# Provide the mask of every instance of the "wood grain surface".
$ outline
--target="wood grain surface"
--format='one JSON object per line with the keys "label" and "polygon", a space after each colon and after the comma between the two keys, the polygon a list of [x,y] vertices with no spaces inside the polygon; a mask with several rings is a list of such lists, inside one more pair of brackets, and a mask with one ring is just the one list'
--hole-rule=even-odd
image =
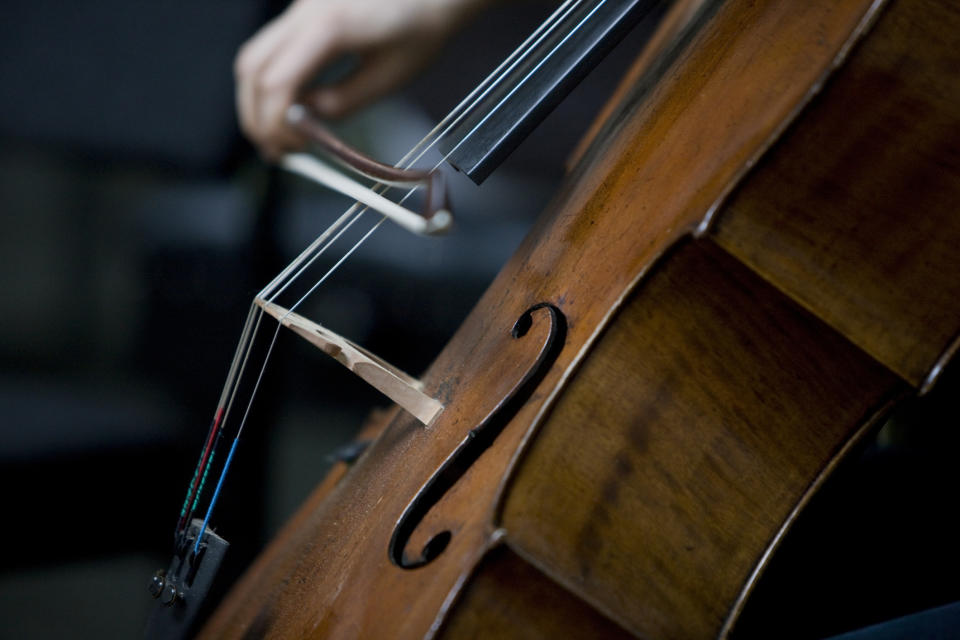
{"label": "wood grain surface", "polygon": [[719,221],[716,238],[724,247],[915,386],[922,386],[934,363],[956,338],[960,308],[960,210],[960,66],[960,4],[931,0],[893,3],[846,64],[731,199]]}
{"label": "wood grain surface", "polygon": [[610,325],[543,425],[508,490],[500,524],[507,532],[507,545],[641,637],[669,638],[714,637],[721,631],[730,609],[765,551],[824,467],[906,387],[891,373],[705,239],[672,251]]}

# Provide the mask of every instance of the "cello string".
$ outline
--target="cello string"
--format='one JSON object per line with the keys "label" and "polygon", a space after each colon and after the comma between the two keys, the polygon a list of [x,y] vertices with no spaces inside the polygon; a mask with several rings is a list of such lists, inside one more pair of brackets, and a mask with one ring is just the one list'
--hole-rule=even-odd
{"label": "cello string", "polygon": [[[239,437],[246,422],[246,417],[249,413],[249,408],[252,403],[254,396],[259,385],[259,381],[265,368],[273,347],[275,337],[274,335],[274,340],[271,340],[271,345],[268,351],[268,353],[261,369],[261,373],[258,377],[258,381],[256,385],[248,403],[248,407],[237,433],[234,439],[234,443],[231,447],[231,454],[229,454],[223,470],[221,476],[213,496],[219,495],[219,490],[222,485],[223,479],[229,467],[229,463],[232,459],[232,453],[235,449],[236,441]],[[339,261],[316,283],[311,288],[287,313],[292,313],[295,307],[305,300],[310,295],[326,280],[333,271],[367,239],[372,232],[378,228],[383,221],[382,218],[353,248]],[[277,291],[271,291],[271,300],[281,293],[292,281],[298,279],[308,266],[309,267],[318,256],[318,254],[316,254],[310,258],[305,265],[289,278],[290,281]],[[432,132],[417,146],[423,146],[429,138],[434,137],[436,130],[442,127],[444,132],[439,135],[443,135],[455,126],[461,121],[465,114],[460,114],[460,115],[455,122],[445,127],[442,124],[434,129],[434,132]],[[567,2],[553,16],[558,16],[556,20],[558,22],[570,12],[579,2]],[[414,157],[408,164],[408,166],[423,156],[436,142],[437,138],[434,138],[431,142]],[[536,33],[526,42],[532,42],[534,46],[540,42],[545,37],[544,33]],[[522,85],[543,63],[542,59],[539,64],[534,67],[520,82]],[[516,65],[516,62],[509,66],[505,61],[498,69],[506,67],[506,71],[501,75],[504,75],[513,69]],[[493,87],[491,86],[486,89],[476,101],[473,101],[473,104],[477,104],[489,91]],[[449,156],[449,153],[439,160],[432,170],[436,170],[446,159]],[[507,97],[501,100],[494,109],[496,109],[500,107],[505,99],[509,98],[516,90],[516,88],[507,95]],[[287,269],[285,274],[281,274],[281,278],[276,279],[274,286],[278,285],[283,275],[289,275],[292,271],[291,269]],[[209,521],[209,515],[212,509],[215,497],[208,508],[207,516],[205,519],[205,523]],[[401,200],[401,202],[405,201],[416,189],[411,189]],[[585,18],[573,28],[573,32],[579,29],[586,20]],[[366,208],[364,208],[351,222],[351,224],[362,215]],[[541,25],[541,29],[538,31],[548,32],[548,26]],[[417,147],[416,147],[404,157],[407,158],[417,150]],[[384,187],[383,192],[390,188],[389,185],[383,185]],[[566,39],[570,37],[569,33],[561,42],[561,44],[566,41]],[[201,529],[201,538],[206,525],[206,523]],[[458,148],[463,141],[463,140],[454,147],[454,150]],[[557,47],[546,56],[548,57],[553,54]],[[470,100],[468,96],[468,99],[461,103],[461,106]],[[331,242],[335,241],[340,234],[338,234]],[[278,327],[282,325],[282,318],[281,318]],[[451,116],[448,116],[445,121],[449,120]],[[453,111],[455,112],[461,108],[459,107]],[[471,133],[476,130],[475,126]],[[294,263],[292,267],[297,266]],[[562,11],[566,8],[566,12]],[[483,121],[487,120],[485,117]],[[477,89],[473,92],[476,93]],[[552,30],[552,26],[549,29]],[[497,75],[495,73],[491,75]]]}
{"label": "cello string", "polygon": [[[437,125],[396,163],[396,167],[409,168],[417,162],[442,138],[462,122],[470,111],[477,105],[511,72],[528,56],[529,52],[551,35],[556,26],[585,0],[567,0],[516,49]],[[265,298],[267,290],[278,287],[280,279],[289,276],[289,282],[271,296],[271,301],[310,266],[318,255],[305,259],[315,243],[305,251],[260,293]],[[462,139],[434,165],[431,171],[435,171],[465,141]],[[376,192],[383,193],[398,186],[380,181],[370,189]],[[587,19],[583,18],[573,29],[545,58],[549,58]],[[350,225],[369,208],[356,202],[341,219],[357,208],[362,208]],[[541,61],[521,79],[520,84],[524,84],[545,61]],[[515,92],[515,88],[508,95],[500,100],[493,110],[497,110]],[[415,187],[397,202],[402,204],[415,191]],[[291,275],[292,271],[304,260],[304,265]],[[476,131],[477,125],[471,130],[469,135]],[[587,17],[595,12],[595,7]],[[489,114],[481,122],[486,122]],[[328,273],[320,279],[325,279]]]}
{"label": "cello string", "polygon": [[[462,122],[470,110],[477,105],[511,72],[528,56],[530,51],[551,35],[556,26],[575,10],[584,0],[567,0],[552,14],[479,85],[397,163],[396,167],[409,168],[418,161],[442,138]],[[543,65],[607,0],[601,0],[598,4],[572,28],[570,32],[548,52],[546,56],[526,74],[508,94],[502,98],[484,118],[430,169],[434,172],[473,133]],[[396,186],[385,183],[377,183],[371,189],[383,193]],[[312,257],[304,267],[291,276],[291,280],[298,278],[312,262]],[[415,191],[416,186],[397,202],[402,203]],[[288,267],[275,281],[293,271]],[[361,207],[360,203],[355,203],[348,211]],[[364,206],[357,217],[369,209]]]}
{"label": "cello string", "polygon": [[[213,452],[221,438],[222,430],[229,419],[235,398],[257,335],[263,314],[263,309],[254,300],[248,317],[219,401],[217,410],[204,449],[187,493],[176,530],[177,535],[184,530],[195,510],[214,456]],[[361,216],[358,214],[344,225],[343,221],[347,215],[343,215],[320,236],[319,240],[326,242],[318,249],[311,262],[317,258],[343,234]],[[269,298],[268,302],[272,302],[284,289],[280,289]],[[250,334],[251,319],[256,314],[256,321]],[[342,227],[336,234],[330,235],[338,226]],[[292,278],[284,288],[293,282]],[[241,362],[238,370],[237,362]],[[199,486],[196,482],[200,478]]]}
{"label": "cello string", "polygon": [[233,439],[228,454],[216,485],[194,545],[194,554],[199,554],[203,537],[218,498],[239,441],[239,435],[246,421],[252,406],[252,399],[258,389],[277,338],[281,326],[278,322],[260,370],[251,393],[251,399],[247,404],[237,435]]}
{"label": "cello string", "polygon": [[[270,297],[272,291],[298,267],[309,256],[318,250],[322,251],[325,247],[332,243],[331,236],[360,208],[358,203],[351,206],[325,230],[303,251],[257,294],[256,298],[265,299]],[[299,272],[295,277],[299,277]]]}
{"label": "cello string", "polygon": [[[447,116],[396,164],[409,168],[465,118],[467,113],[488,95],[492,89],[540,44],[583,0],[567,0],[530,36]],[[326,242],[332,232],[361,205],[357,203],[352,206],[261,291],[258,297],[268,297],[272,301],[309,268],[319,256],[368,210],[363,206],[347,225]],[[240,383],[229,379],[242,376],[251,349],[260,325],[261,309],[251,339],[244,348],[242,338],[237,351],[246,351],[238,376],[229,375],[224,391],[233,386],[225,416],[220,407],[212,424],[207,446],[195,473],[187,499],[189,501],[200,468],[206,464],[193,506],[195,508],[213,457],[207,456],[206,449],[210,448],[213,432],[217,431],[217,443]],[[282,317],[269,347],[220,477],[198,538],[198,547],[224,479],[264,371],[272,351],[279,328],[282,324]],[[518,83],[467,135],[471,135],[511,96],[518,90],[567,39],[580,28],[606,0],[602,1],[584,18],[531,70]],[[288,310],[288,315],[320,286],[386,219],[382,217],[363,237]],[[466,136],[436,163],[432,170],[436,170],[465,140]],[[376,184],[372,189],[384,192],[390,189],[390,185]],[[401,200],[401,204],[415,192],[414,187]]]}
{"label": "cello string", "polygon": [[[552,34],[553,29],[585,0],[566,0],[516,49],[439,123],[396,163],[396,167],[407,169],[411,167],[445,135],[451,131],[463,121],[470,110],[477,105],[511,72],[528,56],[530,52]],[[262,291],[260,295],[265,298],[266,291],[272,287],[280,280],[288,276],[296,267],[316,246],[321,240],[322,236],[309,246]],[[339,222],[361,207],[366,210],[359,202],[350,207],[335,224]],[[390,186],[379,183],[372,188],[379,193],[385,192]]]}
{"label": "cello string", "polygon": [[500,100],[466,135],[462,136],[460,141],[444,156],[444,160],[454,152],[494,114],[509,98],[513,96],[520,87],[530,79],[535,72],[553,56],[566,41],[570,38],[605,4],[606,0],[599,0],[595,6],[562,39],[504,96]]}
{"label": "cello string", "polygon": [[[408,169],[415,163],[441,138],[462,122],[468,112],[477,105],[511,72],[527,57],[533,49],[541,44],[563,20],[585,0],[566,0],[550,16],[474,89],[439,123],[396,163],[396,167]],[[322,236],[309,246],[269,284],[261,292],[260,296],[265,298],[267,290],[275,286],[278,281],[288,276],[291,272],[322,240]],[[339,223],[363,205],[356,203],[334,224]],[[372,189],[388,186],[382,183],[378,183]]]}
{"label": "cello string", "polygon": [[281,319],[281,321],[294,311],[302,303],[346,261],[387,219],[387,216],[382,216],[342,257],[305,293],[288,310]]}
{"label": "cello string", "polygon": [[[566,0],[491,73],[467,96],[426,136],[398,162],[397,166],[408,168],[418,161],[435,143],[437,139],[445,135],[461,122],[468,111],[485,98],[498,83],[529,55],[530,51],[541,44],[552,32],[583,0]],[[274,298],[273,293],[284,279],[296,280],[325,248],[320,246],[326,241],[330,233],[339,226],[361,206],[358,202],[352,206],[278,275],[257,295],[261,298]],[[303,262],[308,263],[294,273],[292,272]],[[237,348],[242,348],[242,342]]]}
{"label": "cello string", "polygon": [[[233,456],[251,410],[253,402],[260,385],[284,320],[292,313],[348,259],[387,220],[387,216],[381,216],[379,220],[305,293],[296,301],[278,321],[256,380],[250,394],[245,411],[233,440],[208,506],[194,546],[194,553],[199,554],[203,535],[207,527],[232,461]],[[414,194],[417,188],[412,188],[399,200],[401,204]],[[358,219],[367,210],[365,206],[354,219]],[[436,170],[445,159],[441,159],[431,170]],[[263,312],[261,308],[261,318]]]}
{"label": "cello string", "polygon": [[312,266],[317,259],[350,228],[353,224],[357,222],[368,209],[364,206],[355,216],[334,235],[326,245],[321,248],[303,265],[282,285],[265,300],[267,303],[271,303],[299,278],[308,268]]}
{"label": "cello string", "polygon": [[[529,36],[475,88],[439,123],[398,162],[398,166],[406,162],[405,168],[409,168],[415,162],[441,138],[462,122],[469,111],[475,107],[525,59],[529,56],[531,51],[547,38],[557,26],[579,5],[586,0],[566,0]],[[433,139],[422,152],[420,150],[432,137]],[[410,160],[413,155],[419,152],[418,156]],[[449,121],[455,118],[454,122]]]}
{"label": "cello string", "polygon": [[[416,146],[402,158],[399,164],[406,163],[407,167],[412,165],[444,135],[461,121],[472,106],[479,103],[500,80],[513,70],[520,61],[527,57],[527,51],[531,50],[553,31],[554,25],[562,21],[581,1],[567,0],[492,73],[469,95],[438,125]],[[258,297],[269,297],[271,301],[302,274],[342,233],[360,217],[365,210],[361,210],[348,224],[327,243],[323,244],[326,237],[358,207],[354,205],[320,237],[270,283],[264,289]],[[238,386],[232,379],[236,377],[231,372],[224,390],[232,386],[231,398],[225,416],[221,402],[211,427],[207,445],[196,470],[186,499],[188,503],[196,485],[196,478],[204,464],[212,466],[212,455],[206,455],[214,443],[213,436],[214,431],[219,432],[216,439],[218,443],[221,424],[228,418]],[[252,339],[245,348],[243,339],[238,346],[238,355],[241,350],[247,351],[243,359],[244,366],[240,368],[239,376],[242,377],[249,351],[252,347]],[[202,490],[209,466],[204,469],[200,485],[196,490],[197,496],[190,511],[191,516]],[[311,294],[330,273],[330,271],[314,285],[306,295]],[[260,323],[262,311],[258,315],[254,336],[254,340]],[[298,263],[307,262],[294,273]],[[457,117],[453,123],[447,124],[453,117]],[[288,283],[279,285],[286,278]],[[309,259],[305,259],[310,253],[314,253]]]}
{"label": "cello string", "polygon": [[[221,401],[205,449],[195,473],[184,506],[189,503],[196,487],[195,496],[189,510],[181,513],[181,517],[176,530],[178,535],[192,516],[196,508],[209,470],[213,463],[213,456],[211,445],[215,448],[219,442],[225,426],[230,416],[235,398],[239,388],[239,381],[243,376],[257,336],[264,311],[255,301],[251,305],[250,317],[256,312],[257,319],[252,332],[252,337],[247,343],[242,336],[237,352],[237,357],[242,352],[242,363],[237,371],[236,365],[232,367],[221,396]],[[335,234],[330,237],[330,231],[339,225],[332,225],[323,234],[329,239],[316,253],[308,264],[281,288],[270,296],[267,302],[273,302],[283,291],[286,287],[293,283],[297,276],[345,233],[360,217],[364,211],[360,211]],[[239,436],[239,432],[243,429],[259,384],[259,378],[251,393],[235,441]],[[261,369],[260,376],[262,376],[270,357],[280,324],[278,323],[277,328],[271,341]],[[219,489],[222,485],[222,478],[233,456],[229,454],[213,496],[219,495]],[[227,393],[227,389],[231,389],[224,413],[222,397]],[[196,479],[199,475],[201,479],[200,484],[196,486]],[[206,527],[205,523],[197,540],[202,537],[202,533]],[[346,256],[339,261],[338,265],[344,261]],[[209,508],[205,521],[209,519]],[[231,453],[236,447],[231,445]],[[214,428],[216,428],[216,437],[214,438]],[[341,223],[345,216],[341,216]]]}
{"label": "cello string", "polygon": [[250,398],[240,422],[237,433],[234,437],[227,457],[207,509],[194,546],[194,553],[199,554],[203,535],[207,527],[232,461],[234,453],[248,419],[254,399],[261,383],[275,345],[283,320],[298,306],[362,245],[384,222],[387,218],[383,216],[363,235],[313,287],[296,302],[278,322],[275,329],[258,375],[250,394]]}
{"label": "cello string", "polygon": [[[258,333],[263,311],[254,300],[250,310],[218,403],[218,407],[211,425],[204,448],[190,484],[188,490],[176,529],[176,535],[184,530],[195,510],[213,459],[213,451],[219,442],[223,426],[227,423],[239,385],[239,381],[242,377],[255,339]],[[312,262],[330,246],[359,218],[359,214],[344,225],[344,221],[351,214],[353,207],[327,228],[313,244],[315,246],[325,242],[317,251]],[[282,289],[269,298],[270,303],[281,293]],[[255,314],[256,320],[251,334],[251,320]],[[331,232],[341,226],[344,227],[331,237]],[[257,297],[262,299],[263,291]],[[238,363],[243,360],[238,371]],[[200,477],[199,486],[196,482]]]}
{"label": "cello string", "polygon": [[[194,493],[198,496],[202,490],[203,480],[209,467],[207,462],[210,458],[213,448],[215,435],[220,432],[220,428],[225,416],[225,406],[230,388],[236,378],[242,352],[249,350],[243,348],[250,338],[251,330],[255,313],[255,305],[251,304],[251,307],[247,315],[238,345],[233,357],[224,386],[217,404],[217,408],[209,429],[201,455],[188,488],[187,494],[184,500],[176,530],[177,535],[181,531],[194,511],[196,504]],[[193,500],[193,507],[189,506]],[[256,323],[259,324],[259,315]]]}

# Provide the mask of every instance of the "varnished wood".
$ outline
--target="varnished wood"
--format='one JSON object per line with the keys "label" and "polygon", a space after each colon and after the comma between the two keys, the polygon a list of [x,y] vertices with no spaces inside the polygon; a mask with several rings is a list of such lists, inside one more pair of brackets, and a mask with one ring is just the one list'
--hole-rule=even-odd
{"label": "varnished wood", "polygon": [[[654,84],[637,82],[622,94],[556,199],[424,377],[425,392],[447,406],[427,429],[399,413],[355,465],[326,493],[305,505],[247,573],[209,623],[201,637],[350,638],[416,638],[458,633],[464,621],[483,619],[494,585],[505,576],[528,576],[539,596],[496,608],[522,629],[525,621],[562,616],[569,596],[582,602],[581,612],[644,637],[709,637],[726,634],[775,545],[820,482],[891,401],[931,369],[960,325],[952,306],[918,290],[956,291],[957,272],[911,264],[909,277],[897,279],[899,243],[873,242],[874,251],[846,252],[843,236],[806,207],[825,206],[835,225],[849,215],[867,225],[854,209],[870,188],[791,165],[792,145],[812,164],[820,118],[834,139],[820,141],[824,156],[851,156],[866,175],[875,156],[887,182],[899,138],[858,138],[850,102],[839,99],[828,76],[840,64],[853,71],[833,80],[852,82],[865,123],[894,99],[900,83],[882,83],[870,93],[870,37],[881,3],[868,0],[814,0],[802,3],[729,0]],[[432,563],[412,571],[390,564],[386,547],[399,516],[461,441],[517,382],[546,334],[535,325],[530,342],[510,341],[513,319],[537,301],[554,303],[568,319],[567,341],[550,371],[492,445],[431,510],[408,544],[419,549],[436,531],[451,530],[451,543]],[[901,47],[889,60],[910,59],[906,52],[924,48],[954,10],[945,0],[891,0],[876,23],[880,50]],[[917,176],[944,166],[933,183],[958,187],[951,152],[926,143],[930,132],[910,138],[908,159],[941,158],[917,166]],[[932,122],[956,122],[954,86],[933,100],[914,90],[900,113],[928,113]],[[931,336],[879,349],[886,332],[869,329],[887,318],[868,317],[876,308],[897,316],[901,302],[919,306],[888,322],[899,331]],[[794,202],[772,179],[782,173],[818,232],[794,231],[796,220],[775,217]],[[948,239],[957,230],[951,202],[933,194],[920,200]],[[910,253],[955,264],[929,233],[904,234]],[[939,53],[919,64],[956,69],[958,47],[939,47]],[[794,284],[795,275],[818,268],[820,294]],[[866,286],[876,273],[893,279],[906,290],[891,296],[884,286]],[[925,11],[945,12],[941,25],[914,25]],[[782,237],[760,227],[770,215],[785,229]],[[842,313],[819,308],[831,298],[846,298]],[[498,569],[495,553],[510,554],[509,569]],[[873,261],[873,266],[835,266],[846,260]],[[896,215],[896,207],[878,207],[878,215]],[[794,265],[778,274],[775,258]],[[812,246],[813,259],[793,255]]]}
{"label": "varnished wood", "polygon": [[703,21],[708,19],[715,3],[705,0],[677,0],[669,4],[669,8],[640,54],[621,81],[616,90],[601,110],[567,159],[566,165],[569,169],[577,166],[589,148],[597,139],[606,124],[615,115],[617,110],[630,95],[637,92],[638,83],[654,84],[659,76],[655,70],[657,66],[669,65],[669,61],[681,39],[696,32]]}
{"label": "varnished wood", "polygon": [[450,639],[545,640],[563,639],[568,640],[605,638],[611,640],[632,638],[632,634],[613,623],[583,601],[544,575],[505,546],[500,546],[493,549],[478,566],[457,607],[457,614],[446,621],[440,633],[442,637]]}
{"label": "varnished wood", "polygon": [[960,6],[956,2],[931,0],[894,3],[855,52],[850,64],[844,66],[733,197],[718,220],[717,239],[723,246],[916,387],[922,385],[936,362],[956,337],[960,307],[960,262],[960,179],[960,55]]}
{"label": "varnished wood", "polygon": [[906,387],[892,374],[705,239],[673,251],[613,321],[547,418],[508,488],[499,525],[508,532],[505,543],[560,582],[643,638],[712,638],[720,633],[731,607],[782,526],[825,466]]}

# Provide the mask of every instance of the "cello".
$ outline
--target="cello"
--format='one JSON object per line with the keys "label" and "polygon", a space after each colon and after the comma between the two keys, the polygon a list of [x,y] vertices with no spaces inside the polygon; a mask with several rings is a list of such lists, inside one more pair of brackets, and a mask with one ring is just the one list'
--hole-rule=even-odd
{"label": "cello", "polygon": [[833,470],[903,400],[929,391],[960,346],[960,224],[954,208],[960,194],[960,47],[960,16],[947,0],[818,0],[802,3],[730,0],[675,5],[576,153],[574,165],[552,203],[416,387],[439,405],[419,416],[400,404],[364,427],[372,442],[351,465],[338,465],[249,569],[201,630],[200,638],[727,637],[787,530]]}

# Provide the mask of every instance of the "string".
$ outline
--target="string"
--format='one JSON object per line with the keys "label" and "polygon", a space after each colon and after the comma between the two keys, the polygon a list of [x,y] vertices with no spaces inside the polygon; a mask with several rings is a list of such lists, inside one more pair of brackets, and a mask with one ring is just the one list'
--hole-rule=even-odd
{"label": "string", "polygon": [[[467,96],[422,140],[397,163],[409,168],[423,156],[435,142],[461,122],[472,107],[482,101],[497,84],[505,77],[535,48],[580,4],[580,0],[567,0],[517,48],[479,85]],[[353,205],[259,293],[258,298],[266,298],[272,290],[277,288],[284,279],[296,280],[317,258],[329,246],[339,238],[338,234],[321,247],[335,230],[361,206],[357,203]],[[195,490],[198,495],[193,504],[194,508],[203,486],[203,479],[198,489],[196,479],[202,469],[204,479],[212,462],[211,447],[216,447],[213,437],[215,432],[219,433],[227,417],[223,410],[223,401],[228,389],[234,384],[236,373],[234,366],[229,373],[204,449],[190,485],[184,506],[188,504]],[[234,358],[235,365],[246,343],[249,320],[255,310],[253,303],[244,334],[239,342]],[[194,511],[192,507],[188,513],[181,513],[181,520],[176,529],[180,532]],[[352,225],[366,209],[364,207],[347,226]],[[306,262],[298,271],[297,266]],[[423,148],[432,137],[430,144]],[[258,315],[257,330],[260,316]]]}
{"label": "string", "polygon": [[[502,78],[513,70],[526,54],[521,52],[535,47],[554,29],[553,25],[560,23],[579,3],[568,0],[517,49],[476,89],[466,98],[432,131],[400,161],[397,165],[405,163],[409,167],[423,156],[439,139],[462,121],[469,109],[468,104],[472,106],[478,104],[500,80],[498,76]],[[302,274],[329,246],[339,238],[342,233],[360,217],[366,209],[361,210],[340,232],[324,244],[325,236],[329,237],[330,232],[340,224],[360,206],[355,204],[344,214],[319,238],[309,247],[265,288],[258,297],[268,297],[264,294],[270,293],[269,297],[271,301]],[[187,516],[182,513],[181,524],[177,526],[180,531],[183,521],[191,515],[196,505],[206,477],[213,458],[212,452],[208,457],[207,452],[219,442],[223,424],[229,416],[229,406],[226,415],[219,407],[211,427],[211,436],[215,430],[218,434],[216,440],[208,436],[208,442],[199,464],[185,502],[189,502],[190,494],[194,492],[195,479],[200,469],[206,464],[200,485],[196,490],[197,495]],[[238,385],[238,381],[234,375],[229,375],[225,388],[232,386],[230,407]],[[233,455],[229,455],[220,479],[214,494],[219,495],[219,489],[222,485],[222,481]],[[238,352],[246,349],[247,353],[244,358],[244,364],[252,346],[253,340],[244,348],[244,340],[238,346]],[[314,291],[320,283],[330,275],[329,271],[307,294],[308,295]],[[254,339],[260,324],[259,320],[262,315],[262,308],[258,314],[258,318],[254,335]],[[249,406],[254,398],[251,396],[245,416],[249,413]],[[444,161],[445,157],[434,167],[434,171]],[[291,275],[299,263],[305,263]],[[403,201],[412,194],[412,189],[401,201]],[[242,377],[245,366],[239,371],[239,377]],[[245,422],[245,417],[238,432],[237,438]],[[272,351],[273,341],[271,341],[271,346],[266,359]],[[208,506],[208,513],[205,522],[209,519],[210,508]],[[286,284],[279,286],[284,279],[288,280]],[[356,245],[350,252],[351,253],[360,245]],[[452,123],[448,122],[455,117],[455,121]],[[426,141],[434,138],[428,145]],[[306,257],[312,253],[314,254],[308,259]],[[205,526],[201,530],[200,539]],[[443,132],[437,135],[438,130]],[[231,452],[235,450],[232,445]],[[455,116],[459,110],[461,113]],[[367,235],[361,241],[366,240]],[[334,268],[343,262],[341,261]],[[411,158],[411,154],[416,156]],[[418,148],[421,148],[418,154]]]}
{"label": "string", "polygon": [[296,309],[318,287],[364,243],[369,236],[381,226],[386,219],[385,215],[342,256],[332,268],[326,272],[322,278],[290,308],[278,322],[251,393],[243,416],[220,475],[195,543],[194,553],[199,554],[203,534],[206,529],[220,493],[221,488],[226,477],[236,448],[250,413],[254,398],[258,390],[263,378],[284,319]]}
{"label": "string", "polygon": [[[237,375],[237,368],[241,360],[241,353],[248,350],[243,348],[245,343],[249,340],[255,312],[255,305],[251,305],[251,309],[248,313],[237,349],[234,354],[224,387],[219,398],[216,412],[211,424],[206,441],[185,498],[176,530],[178,534],[187,523],[195,508],[212,459],[212,454],[214,447],[214,436],[222,432],[220,428],[225,416],[225,405],[229,390]],[[257,325],[261,316],[257,313]],[[201,486],[196,486],[199,477]],[[201,477],[201,468],[203,472]]]}
{"label": "string", "polygon": [[[461,123],[472,108],[479,104],[522,60],[528,52],[538,46],[544,39],[550,35],[549,31],[566,18],[583,0],[567,0],[516,49],[439,123],[420,141],[397,162],[396,167],[408,169],[423,157],[436,143],[440,139]],[[306,249],[265,288],[261,295],[296,268],[323,238],[322,236]],[[334,225],[340,223],[343,219],[362,207],[359,202],[349,208]],[[379,183],[372,188],[379,193],[385,192],[390,186]]]}
{"label": "string", "polygon": [[[199,551],[199,543],[204,532],[217,497],[232,458],[232,453],[235,449],[237,441],[241,433],[258,387],[275,342],[276,337],[282,322],[282,318],[270,344],[269,349],[256,384],[248,402],[247,409],[231,448],[231,452],[226,461],[210,504],[198,537],[196,550]],[[298,263],[303,262],[306,257],[310,253],[310,249],[316,246],[322,242],[323,237],[319,238],[290,265],[269,285],[265,288],[264,293],[271,289],[279,287],[279,283],[287,276],[290,280],[277,291],[272,291],[270,297],[271,301],[305,271],[327,247],[329,247],[346,229],[346,227],[333,238],[318,251],[291,277],[290,274],[296,268]],[[467,109],[464,112],[458,115],[453,122],[444,127],[442,122],[402,159],[398,165],[406,161],[408,167],[421,158],[436,142],[439,139],[460,123],[465,116]],[[383,220],[382,218],[346,255],[311,288],[298,303],[287,312],[289,313],[317,288],[322,282],[326,280],[333,271],[350,255],[379,227]],[[528,48],[534,47],[548,35],[548,31],[552,29],[552,25],[548,26],[549,21],[543,24],[538,30],[531,35],[520,48],[523,49],[526,44],[531,43]],[[579,0],[576,2],[569,0],[550,17],[557,19],[553,20],[553,24],[557,24],[565,17],[579,4]],[[501,77],[510,72],[516,65],[519,61],[520,56],[516,55],[519,49],[498,67],[498,70],[506,68],[501,75]],[[479,97],[473,101],[473,105],[475,105],[486,96],[496,83],[489,80],[498,74],[496,69],[481,86],[488,85],[481,92]],[[471,99],[469,95],[443,122],[447,122],[452,118],[453,114],[459,110]],[[574,28],[561,42],[560,45],[567,40],[570,36],[574,32],[580,28],[587,18],[583,18]],[[518,85],[523,84],[543,63],[543,59],[541,62],[524,77]],[[355,203],[337,222],[341,221],[348,216],[360,206]],[[503,103],[507,99],[515,92],[517,87],[515,87],[512,91],[495,106],[494,110],[499,108]],[[448,157],[449,153],[436,163],[432,170],[436,170]],[[351,220],[350,225],[355,221],[367,210],[365,207]],[[411,189],[400,201],[402,203],[412,195],[415,189]],[[373,188],[382,187],[381,192],[389,189],[389,185],[377,185]],[[408,158],[416,152],[418,146],[422,148],[426,143],[425,148],[421,149],[419,153],[416,153],[414,158],[410,159]],[[435,132],[442,127],[442,133],[435,137]],[[457,149],[463,141],[462,139],[450,153]],[[546,56],[548,57],[555,52],[557,47],[556,47]],[[475,95],[480,89],[480,87],[470,94]],[[432,137],[435,138],[428,144],[425,142]],[[208,463],[212,463],[212,456]],[[596,7],[590,14],[596,11]],[[511,64],[511,58],[515,59]],[[471,133],[476,130],[475,126]],[[262,314],[262,308],[259,313]]]}
{"label": "string", "polygon": [[[223,426],[227,421],[249,357],[262,319],[262,309],[253,301],[251,308],[233,359],[203,451],[186,496],[176,530],[177,535],[183,531],[195,509],[213,458],[213,450],[219,441]],[[274,293],[269,299],[270,303],[297,277],[347,230],[359,217],[363,212],[355,216],[344,225],[344,222],[356,207],[352,207],[329,227],[321,235],[310,247],[317,251],[309,263],[302,269],[282,288]],[[262,299],[265,292],[280,281],[279,276],[256,297]],[[250,329],[254,315],[256,315],[256,322],[253,326],[252,337]],[[336,234],[330,235],[340,226],[344,226]],[[237,365],[242,359],[242,363],[238,372]],[[198,487],[197,477],[202,478]],[[325,244],[317,249],[321,242]],[[290,266],[284,271],[289,272]],[[230,400],[225,403],[227,396]]]}
{"label": "string", "polygon": [[[408,168],[418,161],[441,139],[462,122],[471,111],[523,60],[584,0],[567,0],[475,89],[394,166]],[[241,336],[204,449],[192,479],[177,528],[178,537],[194,511],[213,460],[213,454],[223,432],[260,325],[263,309],[256,310],[257,319],[250,332],[251,320],[257,306],[255,300]],[[359,203],[355,203],[283,270],[257,295],[257,299],[271,302],[295,281],[368,210]],[[380,227],[387,218],[383,217],[328,270],[279,320],[219,478],[200,529],[194,551],[199,553],[202,538],[219,495],[232,459],[284,319],[321,285],[351,255]],[[585,23],[606,0],[601,1],[535,66],[517,84],[480,122],[434,165],[433,172],[508,99],[543,65],[545,61]],[[392,185],[379,183],[372,188],[379,193],[389,190]],[[403,203],[415,192],[416,188],[409,190],[398,202]],[[222,403],[229,390],[229,399],[225,410]],[[242,360],[238,371],[236,363]],[[185,507],[194,498],[190,508]]]}
{"label": "string", "polygon": [[[213,461],[213,453],[222,433],[220,426],[228,420],[239,385],[239,381],[242,377],[256,337],[262,317],[262,309],[253,301],[248,318],[220,399],[216,413],[202,454],[186,497],[176,531],[180,532],[194,512],[205,482],[209,468]],[[272,302],[279,295],[315,260],[359,219],[362,211],[345,224],[336,234],[330,237],[331,231],[342,224],[349,211],[323,233],[318,240],[322,241],[329,238],[325,245],[319,248],[309,262],[282,287],[270,296],[268,302]],[[257,320],[252,332],[253,338],[248,342],[250,321],[256,311]],[[236,366],[240,353],[244,353],[239,371]],[[229,390],[229,400],[224,409],[224,400]],[[187,506],[194,493],[195,497],[188,510]],[[201,479],[198,487],[196,483],[198,475]],[[200,476],[201,467],[204,473]],[[217,437],[213,439],[216,431]],[[262,292],[257,297],[263,296]]]}
{"label": "string", "polygon": [[590,11],[590,12],[580,20],[572,30],[567,34],[504,96],[500,100],[468,133],[461,137],[460,141],[445,155],[444,160],[448,157],[455,151],[481,126],[537,71],[551,57],[555,54],[564,43],[578,31],[583,24],[599,10],[606,0],[600,0]]}

